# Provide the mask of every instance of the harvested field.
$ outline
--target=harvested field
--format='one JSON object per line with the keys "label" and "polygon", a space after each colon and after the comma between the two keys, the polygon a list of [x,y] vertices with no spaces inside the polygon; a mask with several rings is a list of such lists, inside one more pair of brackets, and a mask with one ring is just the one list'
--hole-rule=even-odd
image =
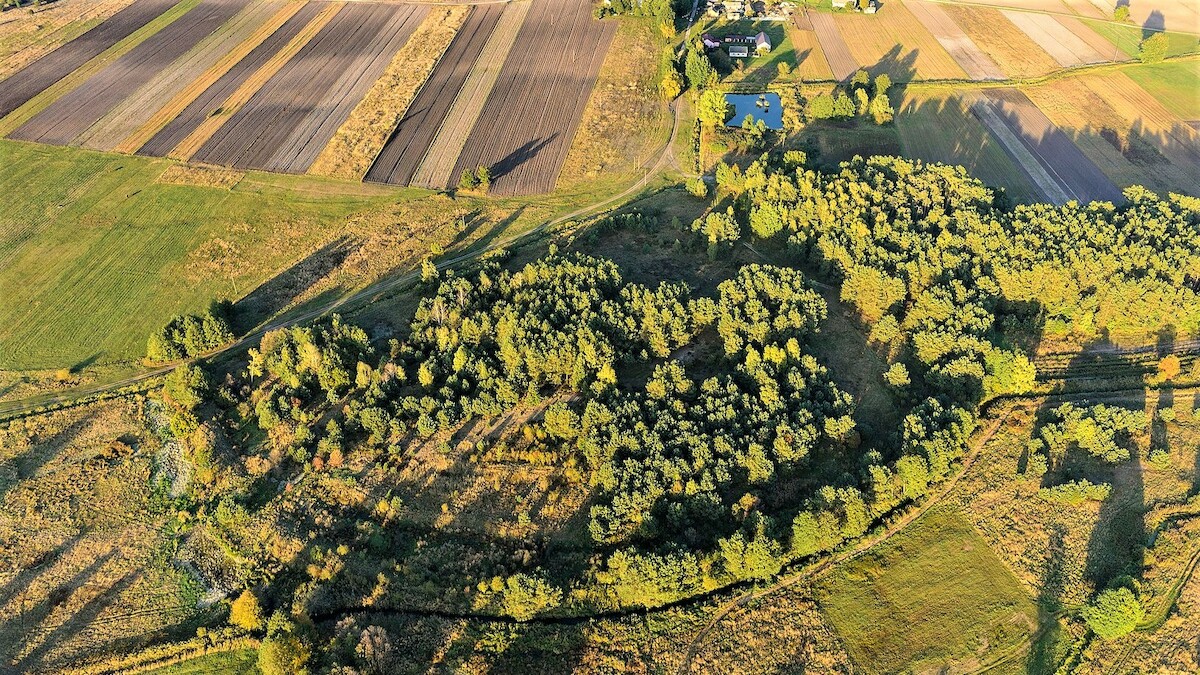
{"label": "harvested field", "polygon": [[234,0],[202,0],[198,5],[90,78],[79,87],[55,101],[9,136],[15,139],[61,145],[69,144],[110,110],[148,81],[167,64],[171,63],[236,14],[241,3]]}
{"label": "harvested field", "polygon": [[940,5],[916,1],[906,4],[912,13],[933,35],[972,80],[1002,80],[1006,77],[993,60],[978,47],[944,10]]}
{"label": "harvested field", "polygon": [[[259,74],[273,62],[279,63],[276,69],[286,63],[286,58],[277,61],[279,56],[293,54],[308,38],[299,38],[307,28],[313,35],[324,24],[319,22],[319,16],[330,17],[338,10],[338,5],[305,4],[280,27],[218,79],[171,121],[144,144],[136,153],[151,156],[167,156],[196,134],[203,134],[196,147],[210,136],[227,116],[239,108],[258,89],[256,85],[241,97],[235,96],[255,75]],[[206,134],[198,130],[206,123],[212,127]],[[188,158],[197,148],[193,148],[182,155]],[[287,46],[297,44],[291,51]]]}
{"label": "harvested field", "polygon": [[156,76],[110,111],[75,140],[77,145],[99,150],[112,150],[150,120],[165,102],[170,102],[201,76],[253,35],[286,4],[282,0],[270,0],[251,4],[228,22],[202,40],[192,49],[161,70]]}
{"label": "harvested field", "polygon": [[1055,61],[1023,32],[1010,22],[997,10],[989,8],[948,5],[941,7],[984,53],[991,57],[1005,74],[1013,78],[1034,77],[1049,73],[1060,68]]}
{"label": "harvested field", "polygon": [[[432,10],[406,44],[397,53],[387,71],[372,87],[310,168],[308,173],[361,180],[401,123],[406,119],[405,114],[414,108],[414,99],[429,89],[430,74],[439,64],[456,66],[460,55],[448,49],[468,34],[480,33],[477,39],[481,47],[491,26],[481,28],[478,22],[469,22],[467,18],[491,11],[497,18],[503,7],[488,5],[480,12],[469,6],[460,5]],[[477,53],[460,66],[465,75]],[[439,92],[452,100],[456,90]],[[428,132],[430,138],[437,132],[435,128]]]}
{"label": "harvested field", "polygon": [[1037,193],[1025,174],[971,112],[965,100],[956,95],[919,97],[908,95],[897,107],[895,122],[905,157],[964,166],[974,176],[990,185],[1003,187],[1016,201],[1027,202],[1036,201]]}
{"label": "harvested field", "polygon": [[1027,95],[1057,126],[1073,136],[1074,141],[1087,156],[1119,186],[1139,184],[1161,193],[1170,191],[1191,193],[1200,181],[1200,145],[1193,130],[1182,124],[1122,72],[1057,81],[1027,90]]}
{"label": "harvested field", "polygon": [[496,27],[468,75],[411,181],[413,185],[438,189],[452,186],[452,174],[456,163],[479,116],[493,89],[516,38],[528,14],[531,4],[527,2],[514,2],[506,5]]}
{"label": "harvested field", "polygon": [[1062,0],[1074,13],[1084,17],[1099,19],[1107,19],[1111,18],[1112,12],[1111,8],[1102,9],[1099,3],[1092,0]]}
{"label": "harvested field", "polygon": [[966,75],[953,59],[902,3],[891,3],[887,11],[873,15],[850,13],[834,14],[833,18],[856,60],[874,74],[887,73],[894,82],[904,82],[916,79],[964,79]]}
{"label": "harvested field", "polygon": [[396,52],[425,16],[428,8],[403,5],[371,5],[352,3],[347,5],[237,112],[196,152],[195,160],[219,165],[296,173],[304,172],[386,67]]}
{"label": "harvested field", "polygon": [[813,12],[808,15],[819,43],[835,80],[841,81],[847,79],[858,69],[860,65],[851,52],[836,24],[832,15],[821,12]]}
{"label": "harvested field", "polygon": [[1136,25],[1158,30],[1184,31],[1194,33],[1200,32],[1200,6],[1193,0],[1153,0],[1149,2],[1129,2],[1131,19]]}
{"label": "harvested field", "polygon": [[1130,60],[1128,56],[1113,43],[1096,32],[1079,20],[1072,17],[1059,16],[1054,19],[1094,50],[1105,60],[1117,62]]}
{"label": "harvested field", "polygon": [[12,11],[0,14],[0,79],[4,78],[84,34],[131,4],[133,0],[59,0],[35,13]]}
{"label": "harvested field", "polygon": [[992,89],[985,92],[991,107],[1010,130],[1072,199],[1082,202],[1101,200],[1119,201],[1123,196],[1112,182],[1072,141],[1069,136],[1056,126],[1025,94],[1013,89]]}
{"label": "harvested field", "polygon": [[1170,112],[1193,126],[1200,124],[1200,61],[1196,60],[1146,65],[1126,69],[1123,71]]}
{"label": "harvested field", "polygon": [[1006,10],[1001,10],[1004,16],[1032,39],[1063,67],[1067,67],[1104,62],[1105,57],[1051,16]]}
{"label": "harvested field", "polygon": [[833,74],[811,21],[805,11],[793,13],[793,21],[787,28],[795,50],[797,66],[795,71],[803,81],[818,81],[834,79]]}
{"label": "harvested field", "polygon": [[134,132],[115,147],[118,152],[134,153],[182,113],[217,81],[235,67],[266,40],[276,32],[305,5],[301,3],[290,2],[281,4],[276,2],[277,11],[244,40],[220,56],[218,61],[189,83]]}
{"label": "harvested field", "polygon": [[1069,13],[1069,8],[1060,0],[962,0],[966,3],[1006,8],[1015,8],[1028,11],[1036,12]]}
{"label": "harvested field", "polygon": [[0,117],[6,116],[50,86],[131,34],[175,4],[175,0],[138,0],[133,4],[118,12],[107,20],[75,39],[34,62],[0,83]]}
{"label": "harvested field", "polygon": [[506,8],[503,4],[475,6],[419,92],[403,112],[403,117],[390,127],[394,130],[365,172],[367,181],[405,185],[409,184],[433,142],[440,128]]}
{"label": "harvested field", "polygon": [[476,123],[452,174],[481,165],[492,168],[492,192],[509,195],[538,193],[552,190],[614,33],[615,25],[611,22],[599,23],[593,18],[590,3],[573,0],[533,0],[530,17],[516,37],[521,49],[510,54],[479,117],[483,124]]}

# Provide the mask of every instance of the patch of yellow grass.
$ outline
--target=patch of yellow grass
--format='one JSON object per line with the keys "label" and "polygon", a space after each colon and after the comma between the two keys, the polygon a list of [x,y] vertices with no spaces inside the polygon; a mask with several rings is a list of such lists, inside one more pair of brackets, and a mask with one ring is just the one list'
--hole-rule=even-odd
{"label": "patch of yellow grass", "polygon": [[1032,77],[1046,74],[1058,69],[1059,65],[1041,48],[997,10],[989,8],[960,6],[952,4],[945,4],[941,6],[982,51],[992,58],[1006,75],[1017,78]]}
{"label": "patch of yellow grass", "polygon": [[246,172],[210,167],[179,165],[171,165],[154,182],[162,184],[198,186],[230,189],[239,183],[244,176]]}
{"label": "patch of yellow grass", "polygon": [[802,80],[809,81],[825,81],[834,79],[833,74],[822,50],[815,32],[798,28],[789,22],[786,27],[795,49],[797,64],[796,71]]}
{"label": "patch of yellow grass", "polygon": [[182,113],[187,106],[257,47],[303,7],[306,3],[295,2],[287,4],[239,45],[228,53],[175,96],[134,133],[114,148],[117,152],[134,153],[172,120]]}
{"label": "patch of yellow grass", "polygon": [[309,173],[351,179],[361,179],[369,169],[444,53],[467,18],[470,8],[464,4],[431,11],[405,44],[397,53],[388,68],[353,111],[309,169]]}
{"label": "patch of yellow grass", "polygon": [[344,2],[331,2],[298,34],[226,99],[221,108],[221,113],[210,116],[186,139],[179,144],[168,156],[179,159],[190,159],[217,130],[238,110],[245,105],[256,92],[272,77],[288,63],[344,6]]}

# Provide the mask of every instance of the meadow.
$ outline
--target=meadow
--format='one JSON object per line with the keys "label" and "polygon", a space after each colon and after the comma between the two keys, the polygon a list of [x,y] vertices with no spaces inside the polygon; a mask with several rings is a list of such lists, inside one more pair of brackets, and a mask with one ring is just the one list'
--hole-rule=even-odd
{"label": "meadow", "polygon": [[880,547],[843,566],[816,584],[816,599],[856,662],[872,673],[931,670],[968,670],[986,664],[987,655],[1021,642],[1035,628],[1037,609],[1006,567],[968,523],[953,510],[935,509]]}

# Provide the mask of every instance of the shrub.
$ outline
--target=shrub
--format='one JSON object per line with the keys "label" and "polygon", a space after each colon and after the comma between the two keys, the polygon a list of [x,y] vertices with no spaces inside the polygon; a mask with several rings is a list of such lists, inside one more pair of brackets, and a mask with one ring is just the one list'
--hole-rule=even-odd
{"label": "shrub", "polygon": [[701,178],[697,177],[688,180],[685,185],[687,191],[695,197],[703,199],[708,197],[709,193],[709,185]]}
{"label": "shrub", "polygon": [[1082,479],[1040,489],[1037,496],[1046,501],[1065,504],[1071,506],[1077,506],[1089,501],[1104,501],[1111,493],[1111,485],[1105,483],[1094,484],[1086,479]]}
{"label": "shrub", "polygon": [[232,624],[248,631],[255,631],[263,627],[264,619],[260,605],[256,597],[248,590],[244,590],[238,598],[231,604],[229,620]]}
{"label": "shrub", "polygon": [[1112,640],[1128,634],[1134,630],[1144,617],[1144,610],[1138,598],[1129,588],[1123,587],[1105,590],[1083,608],[1082,614],[1090,629],[1104,640]]}

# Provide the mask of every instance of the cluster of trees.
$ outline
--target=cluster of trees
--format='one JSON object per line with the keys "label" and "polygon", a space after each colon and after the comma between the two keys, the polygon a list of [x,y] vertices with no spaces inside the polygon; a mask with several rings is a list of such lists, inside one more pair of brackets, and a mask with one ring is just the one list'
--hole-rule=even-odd
{"label": "cluster of trees", "polygon": [[848,119],[856,116],[870,116],[876,124],[881,125],[891,122],[895,116],[888,94],[891,84],[890,77],[885,73],[878,74],[872,82],[866,70],[859,69],[852,77],[848,87],[844,90],[838,89],[831,93],[818,94],[808,101],[804,111],[810,120],[833,119]]}
{"label": "cluster of trees", "polygon": [[461,174],[458,186],[460,190],[468,191],[471,190],[479,190],[485,192],[490,188],[491,178],[491,172],[488,167],[481,165],[472,170],[468,168],[463,170]]}
{"label": "cluster of trees", "polygon": [[1056,407],[1050,414],[1050,419],[1038,429],[1037,437],[1031,441],[1028,449],[1030,456],[1039,455],[1045,459],[1039,461],[1050,467],[1058,466],[1071,450],[1078,449],[1109,463],[1116,463],[1130,459],[1128,446],[1130,434],[1147,429],[1148,421],[1144,412],[1103,404],[1081,407],[1068,402]]}
{"label": "cluster of trees", "polygon": [[165,362],[197,356],[213,350],[232,342],[236,338],[231,325],[232,305],[228,300],[213,302],[207,311],[199,315],[187,314],[174,317],[168,324],[150,336],[147,343],[146,358],[152,362]]}
{"label": "cluster of trees", "polygon": [[595,11],[597,18],[603,18],[610,15],[624,15],[650,17],[654,19],[664,37],[673,37],[676,32],[675,24],[678,11],[675,0],[613,0],[609,3],[601,3],[596,6]]}

